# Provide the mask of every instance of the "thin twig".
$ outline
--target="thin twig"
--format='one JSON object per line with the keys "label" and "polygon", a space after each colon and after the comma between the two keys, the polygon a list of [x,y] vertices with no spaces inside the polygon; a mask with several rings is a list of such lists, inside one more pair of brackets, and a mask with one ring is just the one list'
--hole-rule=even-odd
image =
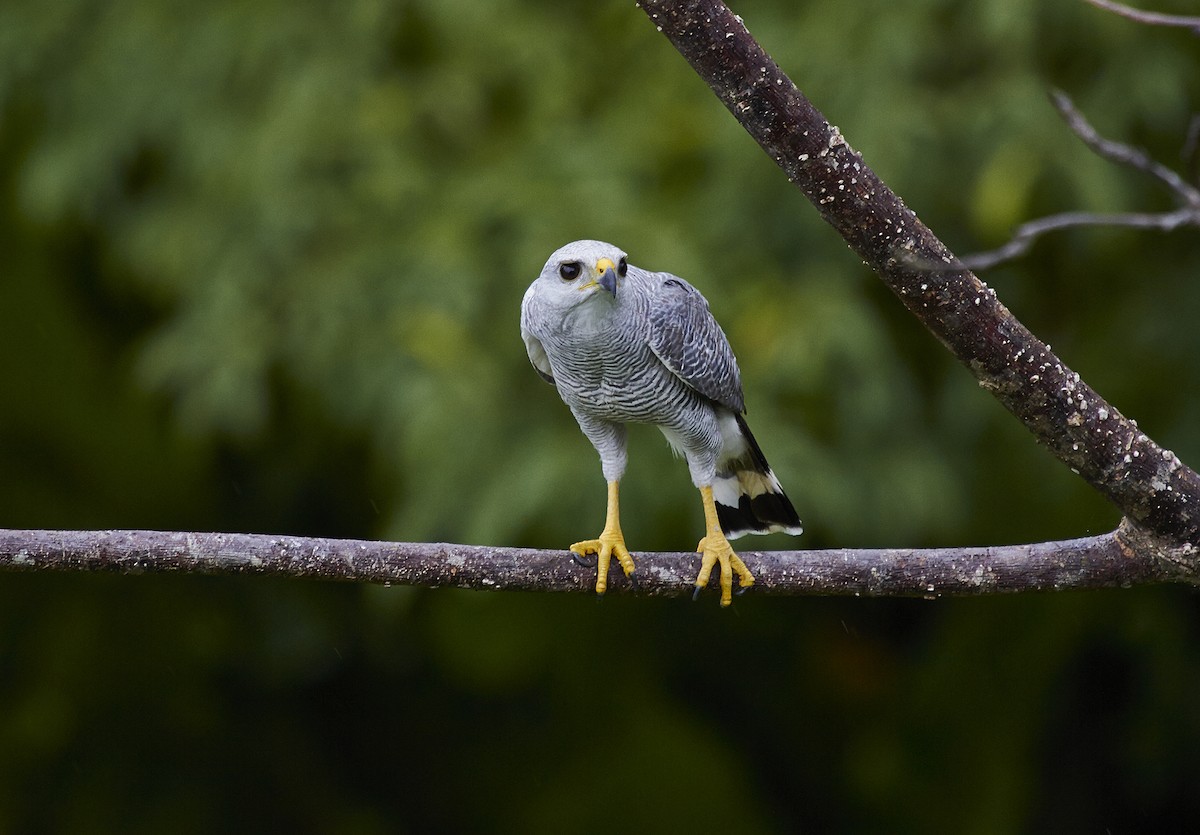
{"label": "thin twig", "polygon": [[1029,221],[1019,226],[1009,241],[997,248],[955,259],[951,265],[973,270],[988,269],[1016,258],[1026,253],[1037,239],[1051,231],[1088,226],[1113,226],[1171,231],[1183,226],[1200,226],[1200,191],[1177,173],[1149,156],[1145,151],[1101,136],[1067,95],[1059,90],[1050,90],[1050,97],[1053,105],[1071,130],[1094,152],[1103,158],[1152,176],[1165,185],[1184,206],[1178,210],[1158,213],[1124,213],[1106,214],[1077,211],[1065,212]]}
{"label": "thin twig", "polygon": [[1059,90],[1052,90],[1049,95],[1055,107],[1071,129],[1087,146],[1100,156],[1111,161],[1131,167],[1155,177],[1167,186],[1185,205],[1200,208],[1200,190],[1185,181],[1179,174],[1153,159],[1143,150],[1102,137],[1087,120],[1065,93]]}
{"label": "thin twig", "polygon": [[1181,16],[1140,10],[1109,0],[1086,0],[1089,4],[1142,24],[1177,27],[1191,29],[1194,34],[1200,35],[1200,17]]}
{"label": "thin twig", "polygon": [[1197,181],[1198,166],[1200,168],[1200,114],[1194,114],[1189,122],[1185,140],[1180,154],[1184,167],[1185,176],[1189,182],[1193,183]]}
{"label": "thin twig", "polygon": [[1090,226],[1119,227],[1149,229],[1170,232],[1184,225],[1200,226],[1200,211],[1189,207],[1185,207],[1168,213],[1120,213],[1110,214],[1079,212],[1066,212],[1037,219],[1020,225],[1007,243],[995,249],[961,257],[954,262],[954,267],[972,270],[984,270],[1012,260],[1026,253],[1037,239],[1049,232],[1063,229]]}

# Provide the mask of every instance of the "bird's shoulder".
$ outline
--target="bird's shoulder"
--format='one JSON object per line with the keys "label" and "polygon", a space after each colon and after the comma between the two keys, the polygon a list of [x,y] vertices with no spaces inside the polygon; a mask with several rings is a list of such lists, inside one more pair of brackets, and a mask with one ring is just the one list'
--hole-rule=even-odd
{"label": "bird's shoulder", "polygon": [[651,273],[642,271],[639,280],[644,284],[648,296],[647,315],[650,322],[649,335],[650,348],[663,364],[685,383],[709,398],[737,412],[744,411],[744,402],[737,363],[727,338],[711,311],[707,300],[700,291],[682,277],[663,272]]}
{"label": "bird's shoulder", "polygon": [[708,302],[699,290],[689,282],[679,276],[665,272],[652,272],[631,266],[629,269],[628,280],[637,283],[639,290],[658,305],[660,313],[672,311],[679,312],[696,305],[706,311],[709,309]]}

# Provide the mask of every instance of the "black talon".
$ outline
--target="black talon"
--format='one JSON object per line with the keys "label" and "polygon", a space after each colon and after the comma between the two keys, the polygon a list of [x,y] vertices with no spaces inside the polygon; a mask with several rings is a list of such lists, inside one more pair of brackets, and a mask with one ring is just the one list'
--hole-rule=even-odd
{"label": "black talon", "polygon": [[750,587],[746,586],[740,586],[737,590],[733,592],[733,595],[739,597],[746,593]]}
{"label": "black talon", "polygon": [[632,590],[637,590],[640,588],[638,579],[636,575],[636,571],[630,572],[627,576]]}
{"label": "black talon", "polygon": [[697,601],[699,597],[701,591],[703,587],[698,585],[696,585],[693,592],[692,598],[693,602]]}
{"label": "black talon", "polygon": [[579,566],[590,569],[595,569],[597,566],[597,558],[593,557],[589,563],[582,555],[575,552],[571,552],[572,556],[572,561]]}

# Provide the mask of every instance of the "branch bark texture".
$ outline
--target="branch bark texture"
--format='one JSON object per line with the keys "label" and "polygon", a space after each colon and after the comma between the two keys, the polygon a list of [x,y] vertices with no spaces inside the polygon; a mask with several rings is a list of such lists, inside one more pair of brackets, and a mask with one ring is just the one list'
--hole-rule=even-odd
{"label": "branch bark texture", "polygon": [[[595,588],[595,570],[575,565],[563,551],[431,543],[402,543],[246,534],[137,531],[52,531],[0,530],[0,570],[106,571],[130,574],[182,572],[221,575],[269,575],[432,587],[587,592]],[[1135,529],[1119,529],[1109,534],[1060,542],[990,547],[927,549],[841,549],[805,551],[741,552],[757,575],[749,594],[790,595],[918,596],[967,595],[1067,588],[1100,588],[1187,579],[1190,557],[1147,540]],[[698,555],[686,553],[636,553],[639,594],[663,596],[692,593]],[[627,593],[632,587],[615,565],[609,576],[609,592]]]}
{"label": "branch bark texture", "polygon": [[753,38],[739,18],[717,0],[640,0],[639,5],[742,125],[844,239],[911,311],[1053,454],[1108,498],[1127,518],[1162,537],[1190,545],[1200,541],[1200,478],[1170,451],[1159,446],[1089,386],[1013,316],[990,289],[968,270],[958,269],[956,257],[877,176]]}

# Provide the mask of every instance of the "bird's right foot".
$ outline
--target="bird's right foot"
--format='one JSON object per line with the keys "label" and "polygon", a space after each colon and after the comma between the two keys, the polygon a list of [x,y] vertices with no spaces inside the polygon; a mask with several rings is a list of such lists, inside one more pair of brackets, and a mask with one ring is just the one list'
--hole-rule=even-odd
{"label": "bird's right foot", "polygon": [[592,554],[596,556],[595,565],[597,570],[596,593],[603,596],[607,588],[607,577],[611,559],[615,557],[627,577],[633,580],[635,567],[620,530],[612,530],[606,529],[597,539],[581,541],[571,545],[570,550],[576,555],[585,559]]}
{"label": "bird's right foot", "polygon": [[571,558],[573,562],[583,568],[594,569],[597,567],[597,560],[595,556],[586,557],[576,552],[573,552]]}

